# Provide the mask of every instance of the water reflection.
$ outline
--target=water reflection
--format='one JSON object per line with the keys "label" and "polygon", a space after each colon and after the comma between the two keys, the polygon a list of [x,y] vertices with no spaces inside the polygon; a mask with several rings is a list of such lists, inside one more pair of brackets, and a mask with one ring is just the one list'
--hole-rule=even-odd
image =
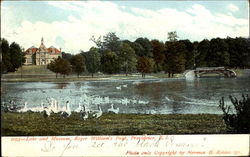
{"label": "water reflection", "polygon": [[66,86],[70,83],[55,83],[57,89],[62,89],[66,88]]}
{"label": "water reflection", "polygon": [[[106,113],[111,104],[113,104],[120,109],[120,113],[157,113],[161,114],[180,113],[221,113],[217,106],[219,100],[222,96],[226,98],[230,95],[237,96],[250,91],[250,82],[248,78],[242,79],[236,78],[230,79],[208,78],[200,78],[195,80],[175,79],[147,80],[127,81],[91,81],[79,82],[57,83],[44,82],[22,83],[2,83],[2,101],[8,101],[12,100],[22,106],[26,102],[32,107],[39,106],[49,98],[55,99],[61,106],[65,105],[68,100],[73,109],[79,108],[79,104],[84,104],[90,109],[96,109],[99,104]],[[229,99],[226,99],[226,103],[230,104]]]}

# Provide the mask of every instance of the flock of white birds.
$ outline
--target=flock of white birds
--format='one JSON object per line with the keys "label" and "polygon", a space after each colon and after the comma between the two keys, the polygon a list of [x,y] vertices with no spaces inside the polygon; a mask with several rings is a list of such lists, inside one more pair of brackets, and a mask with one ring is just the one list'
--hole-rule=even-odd
{"label": "flock of white birds", "polygon": [[[81,116],[82,119],[85,120],[91,117],[93,118],[97,118],[101,117],[103,113],[102,109],[100,105],[98,105],[98,110],[91,110],[88,108],[86,108],[86,105],[78,103],[78,108],[77,108],[74,110],[73,110],[69,101],[65,101],[67,102],[63,105],[60,105],[58,101],[56,99],[52,98],[48,98],[48,103],[46,103],[42,102],[40,106],[34,107],[29,107],[27,102],[24,103],[24,107],[17,111],[20,112],[25,112],[29,111],[36,112],[44,112],[46,117],[50,116],[52,112],[53,113],[59,113],[64,117],[68,117],[70,116],[72,112],[79,112]],[[108,110],[108,112],[111,112],[117,114],[119,113],[119,107],[115,108],[114,109],[114,104],[111,104],[111,106]],[[108,101],[108,98],[104,98],[104,100]]]}
{"label": "flock of white birds", "polygon": [[[34,107],[33,101],[32,99],[31,102],[23,102],[24,106],[20,109],[20,108],[16,111],[19,112],[25,112],[30,111],[35,112],[39,112],[43,113],[45,117],[49,117],[52,113],[57,113],[61,114],[64,118],[68,117],[73,113],[71,112],[76,112],[80,113],[82,119],[85,120],[89,118],[97,118],[101,117],[103,113],[102,106],[107,105],[105,104],[110,104],[110,108],[107,109],[107,112],[115,113],[116,114],[120,113],[120,111],[119,107],[118,107],[113,104],[121,104],[126,106],[129,104],[147,104],[148,102],[137,99],[119,98],[121,99],[111,98],[109,96],[103,97],[96,95],[91,95],[93,96],[88,95],[85,93],[82,94],[78,93],[82,96],[80,96],[78,102],[72,97],[71,99],[71,96],[66,96],[62,98],[60,95],[64,92],[60,90],[56,91],[51,91],[51,89],[47,90],[49,91],[41,90],[41,99],[37,99]],[[36,95],[35,91],[31,90],[23,93],[24,96],[31,95]],[[124,84],[119,86],[115,87],[118,91],[124,89],[122,88],[127,88],[127,84]],[[70,90],[67,92],[71,93],[74,92],[70,89],[67,89]],[[11,105],[15,104],[15,102],[11,101]],[[49,93],[53,93],[53,95],[49,96]],[[58,98],[59,96],[59,99],[55,99],[55,97]],[[92,107],[96,108],[98,109],[92,109],[94,108]],[[78,103],[78,107],[76,107],[77,105]]]}

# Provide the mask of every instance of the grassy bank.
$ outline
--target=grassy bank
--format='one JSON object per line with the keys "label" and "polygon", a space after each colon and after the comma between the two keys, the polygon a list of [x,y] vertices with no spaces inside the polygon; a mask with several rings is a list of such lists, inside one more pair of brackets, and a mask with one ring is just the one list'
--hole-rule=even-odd
{"label": "grassy bank", "polygon": [[73,113],[69,118],[63,118],[57,114],[53,114],[49,117],[45,118],[39,113],[34,113],[30,112],[24,113],[12,113],[8,112],[1,114],[2,124],[2,135],[5,136],[25,135],[32,136],[61,135],[135,135],[152,134],[156,135],[163,134],[217,134],[226,133],[226,129],[222,119],[222,115],[204,114],[181,114],[159,115],[131,114],[116,114],[106,113],[98,119],[88,119],[84,121],[80,119],[79,113]]}
{"label": "grassy bank", "polygon": [[[59,74],[57,79],[55,73],[52,72],[47,69],[46,66],[42,65],[38,66],[32,65],[28,65],[30,66],[23,66],[21,71],[21,67],[15,72],[10,73],[6,74],[2,74],[1,81],[6,82],[61,82],[78,81],[82,81],[103,80],[135,80],[142,79],[141,74],[139,73],[134,74],[126,76],[125,74],[113,74],[111,75],[95,74],[93,79],[90,74],[86,74],[86,73],[82,75],[78,78],[76,75],[72,74],[63,78],[64,77],[60,75]],[[152,74],[147,74],[145,79],[151,79],[168,78],[168,75],[164,73],[150,73]],[[235,71],[238,77],[250,76],[250,70],[244,69],[231,69]],[[177,78],[184,77],[183,74],[175,74],[174,77]],[[217,76],[217,74],[209,74],[206,76]]]}
{"label": "grassy bank", "polygon": [[[110,75],[102,74],[95,74],[93,78],[92,78],[91,74],[86,73],[82,75],[78,78],[75,74],[71,74],[63,78],[63,76],[59,75],[58,74],[58,78],[56,78],[56,74],[50,71],[43,65],[38,66],[32,65],[28,65],[30,66],[23,66],[22,69],[20,67],[16,72],[12,72],[7,74],[3,74],[1,78],[1,81],[12,82],[62,82],[77,81],[81,81],[102,80],[135,80],[142,79],[142,77],[140,73],[125,75],[127,74],[114,74]],[[150,79],[167,78],[167,74],[163,73],[153,73],[151,74],[147,74],[145,79]],[[183,75],[180,74],[176,74],[175,77],[179,77]]]}

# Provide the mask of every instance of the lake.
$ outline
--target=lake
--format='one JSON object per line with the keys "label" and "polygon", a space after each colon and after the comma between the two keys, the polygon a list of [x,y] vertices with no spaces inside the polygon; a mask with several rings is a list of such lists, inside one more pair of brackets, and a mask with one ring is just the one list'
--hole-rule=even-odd
{"label": "lake", "polygon": [[212,77],[210,78],[199,78],[192,80],[186,80],[185,78],[171,79],[120,80],[106,81],[88,81],[63,83],[49,82],[19,82],[15,83],[9,82],[2,82],[1,85],[1,101],[6,102],[13,100],[18,106],[23,106],[26,101],[29,108],[41,106],[41,103],[47,104],[52,98],[58,102],[59,106],[63,107],[68,100],[72,110],[77,109],[79,105],[84,104],[88,110],[97,110],[99,104],[104,112],[108,112],[107,111],[113,103],[115,108],[119,107],[119,112],[122,113],[171,114],[198,114],[202,113],[221,114],[222,112],[218,107],[220,98],[225,96],[225,104],[232,105],[228,97],[230,94],[241,99],[241,94],[250,94],[250,78],[234,78]]}

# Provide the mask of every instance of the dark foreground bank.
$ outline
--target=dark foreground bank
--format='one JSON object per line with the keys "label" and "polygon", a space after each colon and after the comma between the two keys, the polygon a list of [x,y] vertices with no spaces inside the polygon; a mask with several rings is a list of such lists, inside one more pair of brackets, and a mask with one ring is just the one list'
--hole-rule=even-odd
{"label": "dark foreground bank", "polygon": [[150,135],[169,134],[219,134],[226,133],[226,127],[223,122],[222,115],[204,114],[181,114],[159,115],[131,114],[115,114],[107,113],[103,114],[100,118],[96,119],[89,119],[84,121],[80,118],[79,113],[73,113],[69,118],[64,118],[57,114],[53,114],[45,119],[41,113],[26,112],[28,113],[14,113],[8,112],[1,114],[2,126],[2,136],[23,136],[21,135],[30,136],[36,136],[69,135],[141,135],[146,134]]}

